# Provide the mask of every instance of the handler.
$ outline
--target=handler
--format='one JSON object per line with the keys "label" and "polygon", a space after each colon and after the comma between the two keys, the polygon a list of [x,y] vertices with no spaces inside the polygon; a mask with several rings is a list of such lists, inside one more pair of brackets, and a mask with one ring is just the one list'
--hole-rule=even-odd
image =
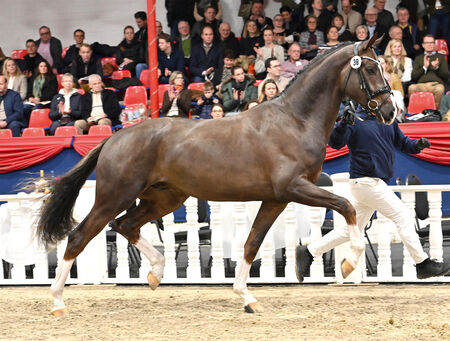
{"label": "handler", "polygon": [[[394,148],[408,154],[417,154],[431,145],[426,138],[415,140],[405,136],[399,128],[396,121],[390,125],[378,123],[374,114],[362,112],[358,115],[365,121],[354,120],[350,107],[346,107],[342,120],[336,124],[329,140],[329,145],[336,150],[348,145],[350,153],[350,190],[354,199],[353,205],[356,211],[357,223],[361,233],[373,214],[375,209],[395,223],[403,243],[416,264],[417,278],[421,279],[444,275],[450,271],[450,263],[437,261],[429,258],[423,249],[414,227],[414,219],[410,214],[409,210],[399,197],[388,187],[387,182],[393,176],[394,154]],[[314,257],[319,257],[324,253],[349,240],[348,226],[335,228],[320,239],[313,242],[307,246],[299,245],[296,252],[296,269],[298,281],[302,282],[312,263]]]}

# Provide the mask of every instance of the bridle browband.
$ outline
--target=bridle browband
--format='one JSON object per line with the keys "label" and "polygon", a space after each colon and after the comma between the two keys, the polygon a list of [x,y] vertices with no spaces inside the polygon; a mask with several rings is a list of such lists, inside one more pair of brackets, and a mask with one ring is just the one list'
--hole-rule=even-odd
{"label": "bridle browband", "polygon": [[[385,86],[372,92],[367,83],[362,73],[363,59],[376,63],[380,71],[381,75],[383,75],[382,69],[381,64],[379,61],[367,56],[359,56],[358,52],[361,42],[357,42],[354,46],[354,55],[350,61],[350,67],[346,76],[344,87],[344,93],[352,71],[353,70],[357,71],[361,89],[366,93],[367,105],[362,107],[367,111],[377,114],[380,108],[392,94],[391,88],[384,77],[383,79]],[[374,98],[382,94],[386,94],[380,103]],[[352,106],[354,106],[352,100],[349,100]]]}

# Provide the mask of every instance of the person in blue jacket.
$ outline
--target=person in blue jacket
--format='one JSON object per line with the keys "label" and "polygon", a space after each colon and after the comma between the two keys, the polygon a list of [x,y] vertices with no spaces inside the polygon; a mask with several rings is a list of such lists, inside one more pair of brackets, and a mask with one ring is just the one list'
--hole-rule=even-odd
{"label": "person in blue jacket", "polygon": [[24,109],[22,100],[18,92],[8,89],[8,81],[4,75],[0,75],[0,129],[11,129],[13,137],[19,137],[20,135],[21,129],[26,127],[26,121],[23,114]]}
{"label": "person in blue jacket", "polygon": [[[351,193],[354,199],[352,203],[356,211],[357,224],[361,234],[375,210],[394,222],[404,245],[416,264],[417,278],[422,279],[435,276],[442,276],[450,271],[450,262],[440,262],[429,258],[423,250],[414,226],[415,222],[408,208],[396,194],[388,187],[387,182],[393,175],[395,149],[410,154],[418,154],[425,148],[430,147],[430,143],[425,137],[417,140],[405,136],[400,129],[396,121],[389,126],[378,122],[372,113],[362,112],[358,114],[364,121],[355,120],[349,108],[345,108],[342,120],[335,125],[329,140],[330,148],[339,149],[347,145],[350,153],[350,177],[349,184]],[[336,227],[330,232],[307,246],[299,245],[296,252],[296,271],[299,282],[303,281],[305,274],[309,269],[314,257],[319,257],[324,253],[337,246],[349,240],[349,231],[348,226]]]}

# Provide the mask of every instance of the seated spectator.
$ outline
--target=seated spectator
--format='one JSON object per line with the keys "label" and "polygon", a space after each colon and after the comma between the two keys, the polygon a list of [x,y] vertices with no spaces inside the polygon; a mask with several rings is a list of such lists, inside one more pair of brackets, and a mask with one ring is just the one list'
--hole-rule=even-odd
{"label": "seated spectator", "polygon": [[3,75],[7,78],[8,84],[8,89],[18,92],[23,102],[26,98],[27,92],[27,80],[25,76],[21,73],[19,68],[16,63],[14,59],[7,58],[3,65]]}
{"label": "seated spectator", "polygon": [[261,93],[258,98],[258,103],[262,103],[263,102],[268,101],[276,97],[280,92],[277,85],[275,81],[271,79],[267,79],[262,82],[261,87]]}
{"label": "seated spectator", "polygon": [[51,65],[52,71],[55,75],[59,73],[58,69],[63,67],[62,52],[62,45],[60,40],[54,37],[52,37],[50,29],[46,26],[40,26],[39,33],[41,38],[36,41],[36,44],[38,48],[37,52]]}
{"label": "seated spectator", "polygon": [[193,110],[193,114],[198,116],[202,119],[207,119],[211,118],[211,114],[212,108],[214,104],[220,104],[220,99],[215,93],[214,86],[211,81],[205,81],[203,89],[203,97],[199,98]]}
{"label": "seated spectator", "polygon": [[85,33],[84,31],[80,29],[76,29],[73,34],[74,40],[75,40],[75,44],[71,45],[67,51],[63,59],[63,62],[64,66],[62,71],[61,69],[61,73],[65,73],[70,72],[71,66],[73,61],[79,56],[79,52],[81,45],[83,45],[85,37]]}
{"label": "seated spectator", "polygon": [[[139,11],[134,14],[135,22],[139,29],[134,35],[134,40],[140,44],[141,44],[144,50],[148,43],[147,24],[147,16],[146,12],[142,11]],[[162,26],[160,22],[159,21],[160,28],[161,26],[161,31],[162,31]],[[160,33],[162,32],[157,33],[157,37]]]}
{"label": "seated spectator", "polygon": [[184,74],[185,69],[184,58],[183,52],[177,49],[173,49],[171,44],[172,40],[170,36],[166,34],[161,34],[158,38],[158,46],[159,48],[157,52],[158,58],[158,66],[159,84],[169,84],[169,78],[173,71],[179,71]]}
{"label": "seated spectator", "polygon": [[134,39],[134,28],[131,26],[126,26],[124,29],[124,38],[118,46],[118,50],[116,58],[117,62],[119,66],[119,70],[129,70],[133,76],[135,74],[135,68],[138,63],[144,62],[144,53],[143,49],[142,44]]}
{"label": "seated spectator", "polygon": [[211,113],[211,117],[209,118],[215,119],[219,118],[223,118],[225,114],[224,108],[222,104],[218,103],[212,106]]}
{"label": "seated spectator", "polygon": [[297,41],[299,40],[300,32],[304,31],[305,27],[303,14],[303,12],[299,18],[298,16],[295,20],[293,17],[292,9],[288,6],[282,6],[279,11],[283,19],[285,29],[288,36],[292,35],[294,40]]}
{"label": "seated spectator", "polygon": [[168,117],[181,117],[188,118],[190,109],[191,108],[192,94],[190,90],[185,88],[184,83],[184,79],[183,74],[179,71],[173,71],[169,78],[169,84],[172,86],[163,94],[163,102],[160,111],[161,115]]}
{"label": "seated spectator", "polygon": [[11,129],[13,137],[19,137],[22,128],[26,128],[27,124],[23,115],[23,104],[19,94],[16,91],[8,89],[8,82],[5,75],[0,75],[0,129]]}
{"label": "seated spectator", "polygon": [[411,24],[409,21],[410,17],[408,9],[401,6],[397,8],[397,19],[396,25],[400,27],[402,31],[402,42],[405,48],[408,57],[413,58],[419,55],[423,52],[419,44],[422,39],[422,33],[416,24]]}
{"label": "seated spectator", "polygon": [[327,8],[324,8],[322,0],[312,0],[309,4],[309,11],[310,15],[314,15],[317,19],[317,29],[322,32],[326,32],[326,31],[331,24],[331,20],[332,14]]}
{"label": "seated spectator", "polygon": [[231,50],[233,53],[233,58],[237,58],[239,56],[240,52],[239,46],[239,42],[235,35],[231,30],[230,24],[226,22],[222,22],[219,27],[219,42],[221,45],[223,50]]}
{"label": "seated spectator", "polygon": [[191,81],[194,82],[202,82],[213,77],[213,72],[218,69],[219,64],[223,58],[223,50],[221,46],[214,42],[214,29],[209,25],[203,27],[201,38],[203,42],[192,47],[191,52],[191,56],[189,70],[192,76]]}
{"label": "seated spectator", "polygon": [[389,32],[389,37],[391,40],[394,39],[398,39],[402,41],[403,33],[402,29],[398,26],[396,25],[394,25],[390,27]]}
{"label": "seated spectator", "polygon": [[352,33],[348,30],[344,24],[344,21],[342,15],[337,13],[333,15],[331,25],[336,27],[338,30],[338,38],[339,42],[351,41],[353,37],[352,38]]}
{"label": "seated spectator", "polygon": [[220,63],[218,68],[214,74],[214,76],[211,81],[215,87],[216,90],[220,93],[221,88],[224,82],[228,81],[232,76],[231,72],[233,67],[235,63],[234,55],[233,51],[227,50],[225,50],[224,56],[223,63]]}
{"label": "seated spectator", "polygon": [[62,76],[61,83],[63,87],[53,98],[51,104],[49,118],[53,121],[50,127],[50,135],[54,135],[57,127],[62,126],[73,126],[76,120],[82,119],[81,103],[82,97],[77,90],[73,88],[74,79],[70,73],[67,73]]}
{"label": "seated spectator", "polygon": [[274,43],[283,47],[284,50],[287,50],[289,46],[289,43],[293,42],[293,36],[288,36],[286,31],[284,27],[284,23],[283,18],[280,14],[276,14],[273,19],[274,26],[273,29],[274,39]]}
{"label": "seated spectator", "polygon": [[380,51],[384,51],[388,41],[388,28],[382,25],[377,23],[378,17],[378,9],[371,7],[373,8],[367,8],[365,12],[365,23],[368,29],[370,39],[376,32],[378,37],[384,37],[381,43],[376,50]]}
{"label": "seated spectator", "polygon": [[273,27],[273,23],[271,19],[270,18],[265,16],[264,10],[264,6],[263,1],[259,0],[253,0],[251,6],[250,15],[247,19],[255,21],[257,23],[258,31],[263,32],[265,28]]}
{"label": "seated spectator", "polygon": [[[290,79],[285,77],[281,76],[280,63],[277,59],[273,57],[266,60],[267,77],[266,77],[264,81],[268,79],[272,79],[277,85],[279,91],[282,92],[290,82]],[[263,85],[264,82],[263,82],[259,84],[258,89],[258,96],[261,94]]]}
{"label": "seated spectator", "polygon": [[52,71],[50,64],[46,60],[42,60],[39,64],[28,83],[27,96],[28,101],[24,104],[24,115],[27,123],[29,120],[32,109],[49,108],[53,96],[57,94],[58,85],[57,80]]}
{"label": "seated spectator", "polygon": [[369,39],[369,33],[368,29],[366,25],[360,25],[356,28],[355,35],[355,41],[364,41],[368,39]]}
{"label": "seated spectator", "polygon": [[341,4],[342,10],[340,13],[342,15],[344,22],[345,25],[352,34],[355,34],[356,30],[357,27],[362,24],[362,14],[352,9],[352,0],[342,0]]}
{"label": "seated spectator", "polygon": [[325,49],[337,46],[340,43],[339,38],[338,28],[334,26],[330,26],[327,31],[326,33],[327,43],[323,46],[319,46],[319,49]]}
{"label": "seated spectator", "polygon": [[91,46],[87,44],[82,44],[79,50],[79,54],[73,61],[69,72],[73,75],[75,83],[81,86],[87,83],[88,76],[94,74],[98,74],[103,76],[103,69],[101,64],[101,60],[97,60],[93,54]]}
{"label": "seated spectator", "polygon": [[258,105],[259,104],[258,99],[257,97],[256,99],[254,99],[248,102],[247,103],[244,107],[242,111],[245,111],[250,109]]}
{"label": "seated spectator", "polygon": [[393,67],[393,72],[400,77],[401,82],[405,84],[409,84],[411,80],[412,66],[412,61],[407,55],[406,51],[403,46],[402,41],[398,39],[391,39],[388,44],[385,51],[384,55],[389,62]]}
{"label": "seated spectator", "polygon": [[37,46],[34,40],[29,38],[26,42],[26,48],[28,53],[24,58],[24,72],[23,72],[27,78],[30,78],[40,62],[44,60],[44,59],[37,51]]}
{"label": "seated spectator", "polygon": [[185,65],[189,65],[191,53],[192,40],[190,32],[190,26],[188,22],[186,21],[179,21],[178,26],[179,36],[176,41],[176,47],[182,51],[184,55]]}
{"label": "seated spectator", "polygon": [[259,30],[257,26],[256,21],[252,20],[249,20],[245,22],[243,31],[240,42],[240,54],[254,59],[256,56],[255,48],[263,47],[264,41]]}
{"label": "seated spectator", "polygon": [[319,45],[324,45],[324,39],[323,32],[317,30],[317,18],[313,15],[308,15],[306,19],[307,30],[301,33],[300,38],[301,54],[302,58],[309,60],[313,59],[317,54]]}
{"label": "seated spectator", "polygon": [[254,80],[249,77],[245,75],[244,70],[241,66],[235,66],[232,70],[232,77],[229,81],[225,82],[222,87],[223,99],[223,105],[227,116],[233,115],[238,113],[242,111],[247,102],[251,101],[253,99],[257,98],[257,89],[254,85]]}
{"label": "seated spectator", "polygon": [[280,70],[283,77],[290,79],[292,78],[301,70],[308,64],[308,61],[304,59],[300,59],[301,49],[299,43],[293,42],[290,46],[288,50],[288,59],[282,63]]}
{"label": "seated spectator", "polygon": [[91,90],[82,96],[81,111],[82,119],[75,121],[75,125],[80,135],[89,131],[90,126],[95,125],[105,125],[114,126],[120,124],[119,117],[121,112],[121,108],[114,91],[108,90],[102,88],[102,79],[100,75],[96,74],[89,75],[89,86]]}
{"label": "seated spectator", "polygon": [[203,29],[206,25],[210,26],[213,30],[215,39],[218,40],[219,34],[219,27],[221,20],[216,19],[216,11],[214,6],[209,5],[205,10],[204,15],[204,19],[195,23],[192,28],[191,35],[194,40],[194,44],[201,43],[201,37]]}
{"label": "seated spectator", "polygon": [[397,74],[393,72],[392,66],[388,60],[383,56],[381,55],[376,58],[380,61],[382,68],[384,77],[387,81],[390,87],[397,105],[400,110],[400,114],[405,111],[404,96],[404,92],[402,84]]}
{"label": "seated spectator", "polygon": [[444,55],[439,53],[434,50],[435,44],[435,38],[431,35],[428,34],[424,36],[422,46],[424,50],[424,54],[418,55],[415,59],[411,79],[418,84],[409,85],[408,92],[409,94],[420,91],[429,91],[433,92],[435,98],[436,108],[438,108],[445,89],[444,85],[448,77],[448,65]]}
{"label": "seated spectator", "polygon": [[276,58],[280,63],[284,61],[284,50],[281,46],[274,43],[274,38],[273,31],[270,27],[263,30],[264,47],[254,47],[257,57],[255,63],[255,71],[259,80],[265,78],[266,70],[265,64],[266,60],[272,57]]}
{"label": "seated spectator", "polygon": [[378,16],[377,23],[387,28],[392,27],[390,26],[394,25],[394,20],[393,16],[391,12],[385,9],[386,0],[374,0],[374,7],[378,12]]}
{"label": "seated spectator", "polygon": [[444,95],[441,100],[439,110],[443,121],[450,121],[450,93],[449,93],[445,95]]}
{"label": "seated spectator", "polygon": [[222,18],[222,7],[220,1],[220,0],[205,1],[199,0],[195,0],[194,3],[194,12],[193,10],[194,17],[196,21],[200,21],[204,19],[205,15],[205,12],[208,6],[212,6],[215,10],[217,14],[216,13],[216,18],[219,20],[223,19]]}

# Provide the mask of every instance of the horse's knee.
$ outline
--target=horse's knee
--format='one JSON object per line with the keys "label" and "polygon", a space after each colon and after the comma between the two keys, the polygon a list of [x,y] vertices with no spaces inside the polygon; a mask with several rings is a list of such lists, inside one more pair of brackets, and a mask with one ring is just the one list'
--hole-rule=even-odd
{"label": "horse's knee", "polygon": [[344,216],[346,220],[348,225],[356,225],[356,211],[352,204],[345,198],[341,197],[338,202],[337,206],[339,207],[338,212]]}

